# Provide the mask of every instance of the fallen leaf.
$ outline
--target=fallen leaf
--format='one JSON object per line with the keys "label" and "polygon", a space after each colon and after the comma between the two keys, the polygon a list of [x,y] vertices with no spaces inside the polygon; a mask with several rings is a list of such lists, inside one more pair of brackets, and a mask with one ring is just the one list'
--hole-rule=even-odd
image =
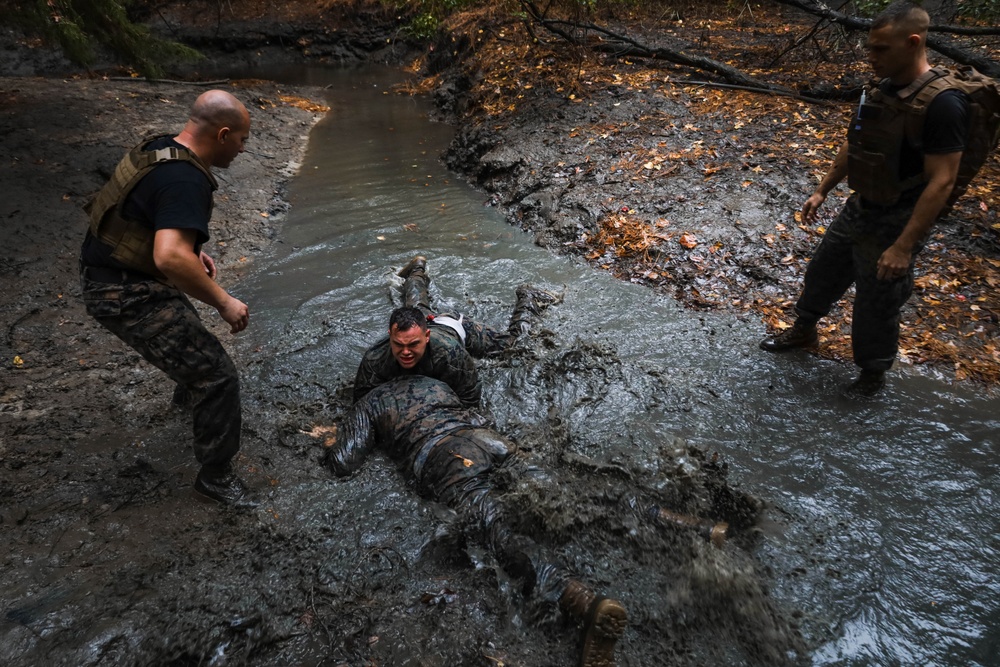
{"label": "fallen leaf", "polygon": [[466,458],[454,452],[449,452],[454,456],[462,461],[464,467],[468,468],[474,465],[474,461]]}
{"label": "fallen leaf", "polygon": [[337,434],[337,425],[326,426],[320,425],[315,425],[308,431],[300,429],[300,433],[316,438],[321,437],[326,434]]}
{"label": "fallen leaf", "polygon": [[696,247],[699,243],[696,237],[692,234],[688,233],[681,234],[679,241],[680,245],[688,249],[692,249]]}

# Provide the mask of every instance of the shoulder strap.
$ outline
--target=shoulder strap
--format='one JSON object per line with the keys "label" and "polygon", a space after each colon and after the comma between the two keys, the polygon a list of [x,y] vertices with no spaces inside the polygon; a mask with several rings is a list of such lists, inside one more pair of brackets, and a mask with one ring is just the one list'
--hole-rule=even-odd
{"label": "shoulder strap", "polygon": [[942,92],[960,87],[948,69],[941,67],[936,67],[929,70],[903,90],[907,91],[909,111],[906,123],[906,134],[911,144],[918,147],[923,144],[923,132],[927,109],[936,97]]}
{"label": "shoulder strap", "polygon": [[111,179],[104,186],[84,207],[90,217],[91,233],[98,234],[98,228],[108,212],[125,200],[132,190],[144,176],[157,165],[173,161],[184,161],[194,166],[202,172],[208,180],[213,192],[218,188],[218,182],[207,166],[193,153],[186,148],[168,147],[149,151],[144,149],[152,142],[167,135],[158,135],[146,139],[132,149],[118,164]]}

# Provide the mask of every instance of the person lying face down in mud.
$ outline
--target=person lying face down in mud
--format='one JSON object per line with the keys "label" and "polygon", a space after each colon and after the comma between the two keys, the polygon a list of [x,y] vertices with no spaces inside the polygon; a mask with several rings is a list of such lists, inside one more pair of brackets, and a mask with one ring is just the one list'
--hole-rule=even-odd
{"label": "person lying face down in mud", "polygon": [[[515,534],[504,517],[502,506],[492,486],[491,473],[513,456],[516,446],[486,426],[487,419],[463,407],[457,394],[443,382],[423,376],[405,376],[385,382],[367,394],[340,418],[333,438],[327,440],[322,462],[335,475],[342,478],[358,470],[372,450],[379,447],[402,466],[405,473],[413,477],[422,493],[464,514],[480,539],[507,572],[523,583],[523,592],[553,601],[571,618],[584,624],[583,649],[580,664],[589,667],[613,667],[615,646],[627,623],[627,614],[620,601],[603,598],[587,585],[571,576],[565,569],[548,561],[538,545],[527,537]],[[627,509],[660,525],[695,531],[718,548],[726,541],[728,525],[680,514],[626,493],[619,498]]]}
{"label": "person lying face down in mud", "polygon": [[539,546],[527,537],[515,534],[508,525],[490,481],[490,472],[514,453],[516,446],[486,426],[486,419],[464,408],[458,395],[447,384],[429,377],[414,375],[393,379],[371,390],[340,419],[334,440],[330,441],[321,461],[335,476],[344,477],[359,469],[369,453],[378,446],[414,478],[421,492],[470,517],[479,537],[505,571],[522,583],[524,593],[556,601],[561,610],[583,626],[583,646],[579,664],[583,667],[614,667],[614,647],[627,626],[627,613],[621,602],[601,596],[560,566],[547,562]]}
{"label": "person lying face down in mud", "polygon": [[506,331],[499,331],[455,313],[436,313],[431,309],[429,295],[429,278],[426,268],[426,258],[417,255],[397,273],[405,279],[402,290],[404,306],[393,311],[389,318],[388,336],[369,348],[363,356],[355,378],[353,398],[355,403],[377,386],[393,378],[408,375],[424,375],[441,380],[452,388],[466,407],[478,406],[481,399],[481,386],[474,359],[502,352],[529,330],[532,318],[550,305],[558,301],[559,297],[526,284],[516,289],[516,304]]}

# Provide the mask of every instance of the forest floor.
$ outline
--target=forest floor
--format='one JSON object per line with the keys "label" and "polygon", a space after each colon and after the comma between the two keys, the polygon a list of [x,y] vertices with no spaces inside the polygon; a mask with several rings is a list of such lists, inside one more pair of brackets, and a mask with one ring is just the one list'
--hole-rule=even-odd
{"label": "forest floor", "polygon": [[[175,447],[187,429],[162,377],[86,316],[79,299],[77,257],[85,221],[81,207],[137,138],[179,128],[198,89],[182,83],[149,84],[119,71],[80,73],[35,44],[7,37],[0,89],[1,240],[0,349],[0,486],[4,605],[2,662],[23,665],[44,654],[59,664],[93,664],[151,655],[148,640],[156,618],[146,598],[153,588],[177,587],[172,604],[181,653],[162,657],[162,664],[204,664],[205,651],[241,631],[248,646],[258,621],[233,618],[199,636],[207,611],[185,593],[187,581],[150,580],[148,573],[203,564],[194,572],[222,577],[232,566],[248,579],[261,558],[278,558],[282,534],[266,528],[267,553],[246,537],[242,521],[188,500],[195,465],[188,449]],[[231,61],[380,59],[405,64],[419,74],[409,92],[430,92],[459,133],[444,160],[490,194],[494,203],[554,251],[577,254],[619,277],[671,294],[687,305],[761,318],[772,330],[787,327],[806,261],[846,193],[831,197],[817,225],[803,225],[796,211],[832,159],[853,105],[714,87],[703,74],[660,62],[568,47],[549,36],[530,34],[521,22],[458,14],[430,52],[396,40],[401,24],[383,16],[360,27],[347,20],[355,3],[331,3],[277,19],[265,3],[232,2],[241,19],[219,21],[216,4],[185,3],[186,13],[165,14],[173,31]],[[1000,355],[995,342],[1000,320],[1000,158],[995,155],[957,211],[937,227],[918,263],[917,289],[904,314],[901,357],[951,380],[980,383],[989,392],[1000,379]],[[211,245],[224,284],[234,284],[281,232],[283,184],[295,173],[311,126],[323,114],[320,91],[250,80],[232,85],[253,113],[253,150],[221,175]],[[851,90],[868,80],[855,35],[831,30],[781,56],[815,22],[803,16],[749,5],[710,16],[692,6],[653,21],[616,22],[637,39],[703,51],[771,82],[797,89],[821,80]],[[820,355],[849,360],[849,308],[841,307],[823,326]],[[276,460],[240,460],[241,471],[257,487],[273,484],[272,466],[291,464]],[[238,563],[211,551],[212,540],[240,554]],[[225,330],[210,311],[204,317],[224,341]],[[128,632],[103,613],[127,615]],[[304,628],[316,614],[299,607]],[[997,43],[978,47],[995,59]],[[95,603],[94,581],[104,586]]]}
{"label": "forest floor", "polygon": [[[422,85],[456,97],[460,133],[446,159],[451,167],[466,174],[506,210],[513,223],[536,232],[540,243],[557,251],[576,254],[620,277],[670,294],[694,308],[739,312],[762,319],[772,332],[790,326],[807,261],[849,192],[844,183],[829,196],[815,224],[804,224],[799,209],[825,173],[844,138],[859,92],[872,78],[863,56],[863,35],[828,28],[806,41],[816,22],[792,11],[748,5],[707,17],[694,9],[662,15],[659,21],[623,21],[601,24],[639,43],[709,57],[740,70],[763,83],[805,92],[800,97],[716,86],[709,75],[660,60],[615,55],[608,37],[581,31],[589,47],[573,47],[536,27],[531,34],[516,20],[483,30],[481,17],[458,17],[448,39],[462,61]],[[917,263],[916,289],[903,314],[900,355],[903,362],[927,365],[946,379],[1000,382],[1000,350],[996,343],[1000,312],[1000,152],[994,153],[954,212],[936,225]],[[821,325],[820,355],[850,362],[850,293]],[[994,36],[967,48],[994,60],[1000,55],[1000,40]],[[811,90],[839,91],[853,101],[821,101],[808,97]],[[422,65],[433,70],[440,57],[433,54]]]}

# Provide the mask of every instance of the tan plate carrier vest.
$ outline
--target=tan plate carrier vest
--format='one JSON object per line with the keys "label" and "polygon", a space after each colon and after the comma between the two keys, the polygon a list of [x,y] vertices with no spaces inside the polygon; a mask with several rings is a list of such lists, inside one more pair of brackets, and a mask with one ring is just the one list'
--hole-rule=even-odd
{"label": "tan plate carrier vest", "polygon": [[198,168],[209,180],[213,193],[218,187],[218,183],[207,167],[191,152],[184,148],[168,147],[155,150],[145,150],[146,146],[166,134],[146,139],[130,151],[118,164],[112,177],[104,186],[84,207],[90,218],[90,231],[95,237],[113,248],[111,257],[125,266],[166,281],[166,277],[156,267],[153,256],[155,230],[134,220],[128,220],[121,216],[120,211],[127,197],[143,177],[160,164],[177,161],[187,162]]}
{"label": "tan plate carrier vest", "polygon": [[967,67],[950,70],[938,67],[930,70],[893,96],[887,95],[876,88],[867,102],[862,104],[848,131],[848,179],[850,187],[868,202],[879,205],[895,204],[903,194],[924,184],[923,164],[914,176],[904,179],[898,178],[904,138],[919,151],[923,143],[923,132],[927,109],[939,93],[954,89],[964,92],[969,99],[969,129],[955,184],[942,215],[947,212],[967,187],[1000,139],[1000,83]]}

